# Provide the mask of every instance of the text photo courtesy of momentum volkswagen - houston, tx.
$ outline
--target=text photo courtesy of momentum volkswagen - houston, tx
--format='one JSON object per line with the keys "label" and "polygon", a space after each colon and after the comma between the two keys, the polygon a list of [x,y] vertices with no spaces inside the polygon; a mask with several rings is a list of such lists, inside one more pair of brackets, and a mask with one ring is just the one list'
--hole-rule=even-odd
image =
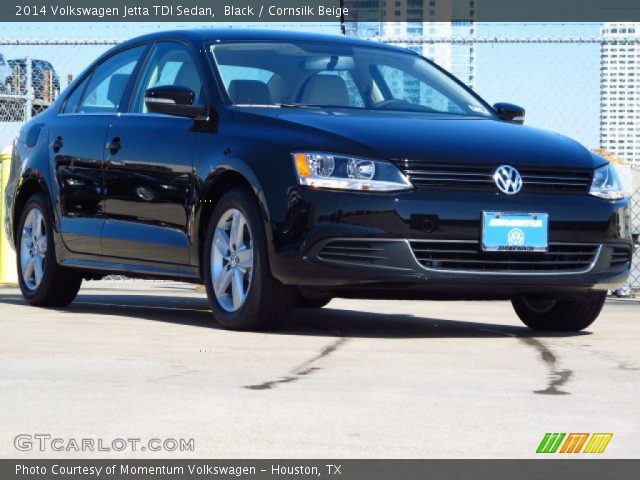
{"label": "text photo courtesy of momentum volkswagen - houston, tx", "polygon": [[110,479],[173,478],[386,479],[638,478],[640,432],[640,3],[627,0],[228,0],[37,0],[0,4],[0,479]]}

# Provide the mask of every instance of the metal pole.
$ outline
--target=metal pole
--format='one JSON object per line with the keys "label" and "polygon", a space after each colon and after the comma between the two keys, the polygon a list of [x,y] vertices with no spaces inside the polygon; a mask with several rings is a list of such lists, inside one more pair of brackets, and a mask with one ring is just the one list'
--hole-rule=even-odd
{"label": "metal pole", "polygon": [[32,61],[31,57],[26,57],[25,61],[26,65],[26,70],[25,74],[26,86],[25,111],[25,121],[30,120],[32,116],[34,95],[33,80],[33,68]]}

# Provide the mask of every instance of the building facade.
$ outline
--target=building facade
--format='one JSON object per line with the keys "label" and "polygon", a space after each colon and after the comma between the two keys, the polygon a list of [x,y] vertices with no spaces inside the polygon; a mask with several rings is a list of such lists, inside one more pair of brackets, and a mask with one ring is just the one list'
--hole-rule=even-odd
{"label": "building facade", "polygon": [[602,28],[600,101],[600,147],[634,164],[640,164],[640,23],[605,23]]}
{"label": "building facade", "polygon": [[[453,74],[468,86],[473,87],[475,76],[475,46],[473,42],[456,43],[437,41],[439,39],[462,38],[468,40],[475,36],[475,25],[473,20],[476,6],[476,0],[465,2],[456,2],[456,8],[464,7],[464,11],[451,11],[454,7],[451,0],[368,0],[361,5],[351,0],[358,8],[359,21],[346,23],[345,34],[366,38],[382,38],[391,42],[396,38],[399,44],[419,53]],[[436,21],[450,17],[452,21]],[[461,20],[454,20],[458,14]],[[417,43],[405,43],[409,40]]]}

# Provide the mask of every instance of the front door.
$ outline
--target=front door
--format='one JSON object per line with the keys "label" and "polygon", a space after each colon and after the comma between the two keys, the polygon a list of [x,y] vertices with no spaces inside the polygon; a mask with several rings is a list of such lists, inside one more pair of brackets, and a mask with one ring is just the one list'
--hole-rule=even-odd
{"label": "front door", "polygon": [[202,84],[200,74],[189,48],[179,43],[159,41],[154,47],[133,93],[129,111],[118,117],[108,133],[105,173],[105,210],[106,218],[101,241],[103,255],[180,265],[189,265],[190,240],[188,230],[194,196],[193,158],[197,135],[192,119],[147,112],[144,102],[144,91],[155,86],[178,85],[190,88],[196,94],[195,102],[202,102]]}

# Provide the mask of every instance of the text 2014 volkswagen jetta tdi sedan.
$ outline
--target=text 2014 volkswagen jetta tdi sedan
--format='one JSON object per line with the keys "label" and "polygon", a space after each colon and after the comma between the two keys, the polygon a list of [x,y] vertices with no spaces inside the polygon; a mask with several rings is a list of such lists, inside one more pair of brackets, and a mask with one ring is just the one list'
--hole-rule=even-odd
{"label": "text 2014 volkswagen jetta tdi sedan", "polygon": [[20,286],[27,302],[40,306],[65,306],[74,300],[82,280],[114,272],[153,278],[172,278],[205,283],[214,318],[226,327],[241,329],[269,328],[281,320],[292,306],[320,307],[333,297],[409,299],[511,299],[519,317],[533,329],[580,330],[591,324],[601,311],[607,289],[626,281],[632,252],[627,207],[617,175],[608,162],[566,137],[522,126],[524,110],[509,104],[489,105],[453,77],[418,55],[400,48],[348,38],[277,32],[209,30],[152,34],[123,43],[101,57],[81,75],[48,110],[25,125],[15,143],[8,191],[6,228],[17,249]]}

